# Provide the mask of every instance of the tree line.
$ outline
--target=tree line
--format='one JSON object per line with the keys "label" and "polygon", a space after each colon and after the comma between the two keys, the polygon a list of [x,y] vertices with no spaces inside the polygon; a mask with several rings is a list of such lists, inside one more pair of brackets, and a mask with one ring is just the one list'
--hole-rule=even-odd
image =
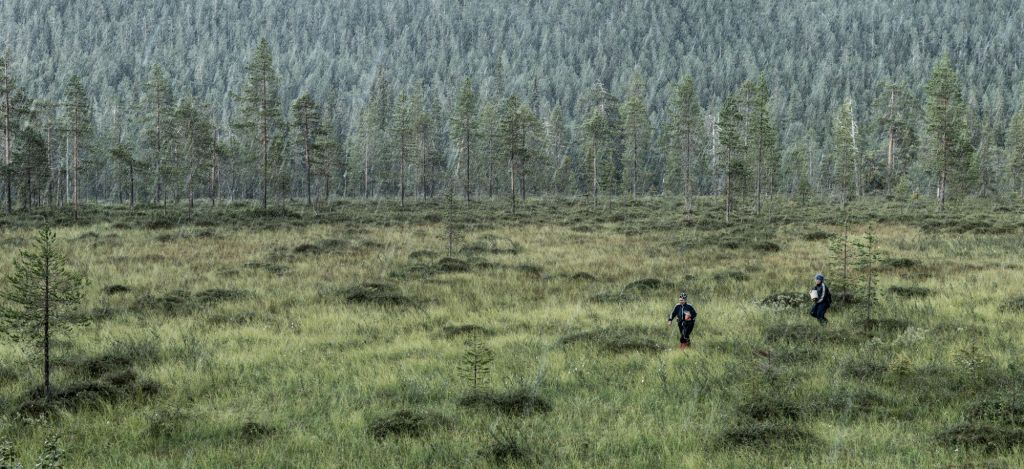
{"label": "tree line", "polygon": [[[679,196],[690,206],[693,196],[722,196],[727,219],[738,200],[748,201],[756,212],[771,196],[832,197],[841,202],[872,194],[932,193],[940,207],[951,197],[1024,192],[1024,112],[1016,111],[1003,138],[966,103],[961,80],[947,55],[935,62],[930,79],[916,87],[896,82],[877,83],[878,94],[867,104],[848,98],[831,113],[830,133],[823,150],[807,139],[784,147],[779,129],[791,126],[779,118],[766,73],[743,81],[714,108],[700,100],[694,78],[684,75],[675,82],[665,103],[650,103],[646,80],[635,73],[623,95],[614,94],[598,81],[580,98],[574,122],[559,105],[544,106],[536,86],[523,95],[500,90],[486,96],[470,77],[444,85],[398,85],[387,69],[379,70],[362,105],[347,111],[355,118],[350,127],[315,93],[300,90],[298,97],[287,103],[269,42],[261,39],[245,62],[246,80],[229,94],[235,112],[219,119],[213,106],[189,94],[175,93],[165,69],[153,65],[136,105],[96,103],[78,76],[69,77],[59,100],[33,99],[21,85],[10,49],[0,57],[0,120],[3,150],[3,203],[6,210],[79,205],[82,198],[131,204],[187,203],[190,210],[199,198],[215,205],[226,199],[257,199],[262,207],[300,197],[309,205],[336,197],[432,198],[451,185],[466,199],[507,197],[513,210],[530,196]],[[97,125],[96,107],[115,106],[109,124]],[[652,107],[665,108],[664,119],[657,119]],[[441,101],[446,93],[455,96],[450,105]]]}

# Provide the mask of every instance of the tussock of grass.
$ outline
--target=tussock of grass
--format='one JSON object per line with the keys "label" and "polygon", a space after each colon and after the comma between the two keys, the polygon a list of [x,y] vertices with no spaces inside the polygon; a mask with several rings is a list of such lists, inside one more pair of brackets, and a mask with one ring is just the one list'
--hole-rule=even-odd
{"label": "tussock of grass", "polygon": [[253,442],[266,437],[274,435],[277,431],[275,427],[262,423],[254,421],[247,421],[240,426],[239,433],[241,438],[249,442]]}
{"label": "tussock of grass", "polygon": [[481,391],[467,395],[460,400],[460,405],[472,408],[481,408],[493,410],[506,414],[518,416],[550,412],[553,408],[550,402],[529,388],[521,387],[516,389],[501,392]]}
{"label": "tussock of grass", "polygon": [[114,295],[127,293],[131,291],[131,288],[124,285],[116,284],[112,284],[104,287],[103,292],[107,295]]}
{"label": "tussock of grass", "polygon": [[523,248],[520,245],[509,238],[491,235],[484,235],[469,243],[462,247],[461,252],[467,255],[502,254],[519,254]]}
{"label": "tussock of grass", "polygon": [[810,305],[809,299],[805,299],[805,295],[798,293],[776,293],[765,298],[761,301],[761,305],[769,308],[777,310],[804,307]]}
{"label": "tussock of grass", "polygon": [[614,353],[644,352],[649,354],[667,349],[665,345],[657,341],[650,339],[648,331],[644,330],[616,328],[606,328],[569,334],[559,339],[559,344],[565,346],[577,344],[590,344],[605,352]]}
{"label": "tussock of grass", "polygon": [[1005,312],[1016,313],[1024,313],[1024,296],[1016,296],[1006,300],[1005,300],[1001,306],[1001,310]]}
{"label": "tussock of grass", "polygon": [[888,290],[889,293],[897,297],[908,298],[917,298],[926,297],[932,294],[931,290],[925,287],[911,286],[905,286],[893,285]]}
{"label": "tussock of grass", "polygon": [[387,415],[377,417],[371,420],[367,428],[370,435],[379,440],[391,437],[405,436],[410,437],[420,437],[437,428],[450,425],[449,419],[439,413],[419,410],[403,409]]}
{"label": "tussock of grass", "polygon": [[733,446],[755,447],[761,449],[785,447],[791,447],[799,445],[810,445],[818,439],[802,426],[796,423],[788,421],[761,421],[751,420],[733,424],[721,434],[722,448],[729,449]]}
{"label": "tussock of grass", "polygon": [[489,329],[482,326],[471,324],[466,324],[464,325],[451,325],[443,327],[442,331],[445,336],[450,338],[465,335],[480,335],[489,336],[495,333]]}
{"label": "tussock of grass", "polygon": [[351,303],[374,304],[384,306],[397,306],[411,304],[411,300],[402,294],[400,289],[395,284],[385,283],[370,282],[351,287],[344,292],[346,301]]}

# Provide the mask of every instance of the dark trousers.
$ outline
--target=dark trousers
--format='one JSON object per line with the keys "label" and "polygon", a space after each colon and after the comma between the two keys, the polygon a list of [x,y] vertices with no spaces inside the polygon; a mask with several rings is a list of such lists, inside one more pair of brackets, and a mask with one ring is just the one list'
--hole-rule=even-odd
{"label": "dark trousers", "polygon": [[692,332],[695,324],[695,320],[687,321],[683,320],[678,322],[678,324],[681,336],[680,337],[680,343],[689,344],[690,340],[690,335]]}
{"label": "dark trousers", "polygon": [[825,316],[827,309],[827,305],[823,303],[817,303],[813,306],[810,314],[821,322],[826,322],[827,320]]}

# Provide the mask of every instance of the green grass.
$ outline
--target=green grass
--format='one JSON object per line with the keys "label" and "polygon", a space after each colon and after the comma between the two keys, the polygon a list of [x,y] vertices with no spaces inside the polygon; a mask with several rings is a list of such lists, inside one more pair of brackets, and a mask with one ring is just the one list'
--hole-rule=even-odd
{"label": "green grass", "polygon": [[[190,221],[183,211],[90,207],[76,220],[62,213],[48,214],[72,260],[91,279],[81,311],[93,320],[60,344],[55,384],[68,400],[49,404],[41,419],[22,416],[39,382],[37,363],[11,344],[0,343],[0,438],[12,440],[23,463],[33,462],[49,434],[59,434],[68,467],[315,466],[405,467],[434,466],[766,467],[1021,466],[1024,462],[1021,415],[1024,375],[1021,355],[1024,205],[968,202],[943,214],[920,202],[868,200],[850,209],[851,234],[874,233],[884,257],[878,288],[880,303],[869,316],[858,306],[837,306],[830,311],[831,326],[821,329],[801,304],[815,272],[833,273],[825,258],[829,234],[841,231],[839,213],[819,213],[778,200],[765,215],[745,214],[728,227],[711,201],[701,200],[696,213],[687,216],[676,201],[643,199],[638,202],[538,200],[513,217],[500,204],[477,202],[459,215],[465,239],[450,258],[442,238],[441,205],[427,201],[402,210],[390,202],[342,202],[314,212],[297,207],[263,212],[242,206],[200,210]],[[471,333],[496,352],[484,391],[473,394],[457,368]],[[677,351],[678,330],[664,321],[681,288],[700,312],[691,350]],[[0,246],[25,249],[42,216],[4,219]],[[9,271],[15,249],[0,251],[0,275]]]}

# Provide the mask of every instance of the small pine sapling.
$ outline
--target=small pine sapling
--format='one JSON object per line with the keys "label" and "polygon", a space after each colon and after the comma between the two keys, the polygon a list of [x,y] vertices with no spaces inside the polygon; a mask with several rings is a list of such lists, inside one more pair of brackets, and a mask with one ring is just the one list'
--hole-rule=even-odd
{"label": "small pine sapling", "polygon": [[458,369],[466,381],[470,384],[471,390],[474,395],[479,393],[487,378],[491,370],[490,366],[494,359],[494,353],[484,342],[479,336],[474,336],[466,341],[467,348],[464,354]]}
{"label": "small pine sapling", "polygon": [[67,314],[77,307],[82,298],[82,291],[86,281],[84,275],[68,270],[66,258],[57,248],[55,234],[48,228],[43,228],[37,236],[34,249],[22,251],[0,292],[0,322],[3,334],[16,342],[28,344],[30,350],[41,352],[43,356],[43,390],[47,400],[50,396],[51,352],[51,339],[54,334],[77,323],[76,318]]}
{"label": "small pine sapling", "polygon": [[880,262],[880,256],[878,252],[876,239],[873,235],[869,233],[861,241],[854,241],[853,244],[857,251],[855,265],[860,274],[858,292],[864,304],[869,317],[875,305],[877,297],[877,272]]}

